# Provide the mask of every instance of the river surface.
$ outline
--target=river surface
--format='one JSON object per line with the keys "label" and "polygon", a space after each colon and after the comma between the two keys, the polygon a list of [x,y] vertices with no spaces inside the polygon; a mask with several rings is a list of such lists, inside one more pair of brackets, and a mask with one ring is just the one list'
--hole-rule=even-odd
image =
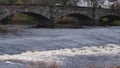
{"label": "river surface", "polygon": [[[62,68],[87,68],[87,65],[94,63],[99,67],[100,66],[106,66],[106,68],[109,68],[111,64],[113,64],[120,65],[120,27],[118,26],[114,27],[88,27],[80,29],[58,29],[42,28],[38,29],[22,27],[18,29],[10,28],[9,27],[8,31],[0,34],[0,68],[26,68],[26,63],[22,63],[25,62],[43,61],[50,62],[51,62],[55,61],[60,63],[61,67]],[[19,62],[19,61],[23,61],[23,62]]]}

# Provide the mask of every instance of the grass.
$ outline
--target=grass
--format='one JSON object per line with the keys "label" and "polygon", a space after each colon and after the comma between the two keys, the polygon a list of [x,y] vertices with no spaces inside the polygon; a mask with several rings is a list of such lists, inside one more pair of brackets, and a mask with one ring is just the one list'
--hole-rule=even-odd
{"label": "grass", "polygon": [[[42,62],[38,62],[36,63],[28,64],[26,68],[60,68],[60,65],[58,63],[54,62],[50,63]],[[111,66],[108,66],[110,67],[103,65],[104,66],[100,66],[95,63],[90,63],[92,64],[88,64],[87,67],[88,68],[120,68],[120,65],[111,64]],[[84,67],[80,67],[78,68],[82,68]],[[75,66],[74,68],[76,68]]]}
{"label": "grass", "polygon": [[120,65],[111,64],[110,66],[105,66],[107,65],[100,66],[96,64],[92,63],[93,64],[90,64],[86,67],[89,68],[120,68]]}
{"label": "grass", "polygon": [[27,67],[25,68],[60,68],[58,63],[54,62],[47,64],[49,63],[43,62],[36,62],[38,63],[27,64]]}

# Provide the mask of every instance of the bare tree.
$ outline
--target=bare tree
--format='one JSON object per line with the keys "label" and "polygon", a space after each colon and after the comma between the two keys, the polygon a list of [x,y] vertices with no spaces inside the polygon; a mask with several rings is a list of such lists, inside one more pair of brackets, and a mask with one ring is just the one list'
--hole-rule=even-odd
{"label": "bare tree", "polygon": [[115,5],[116,10],[120,10],[120,1],[117,1]]}

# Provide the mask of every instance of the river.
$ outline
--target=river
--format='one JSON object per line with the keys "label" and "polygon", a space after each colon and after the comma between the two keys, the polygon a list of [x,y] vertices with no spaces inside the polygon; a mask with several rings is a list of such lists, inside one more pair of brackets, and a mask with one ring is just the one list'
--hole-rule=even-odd
{"label": "river", "polygon": [[[62,68],[87,68],[87,65],[94,62],[97,66],[106,66],[106,68],[109,68],[111,64],[120,64],[120,28],[119,26],[116,26],[112,27],[88,27],[80,29],[59,29],[45,28],[41,28],[39,29],[22,27],[18,29],[14,29],[9,27],[8,32],[2,33],[0,35],[0,68],[26,68],[26,63],[23,63],[25,62],[42,61],[51,62],[55,61],[60,63],[61,67]],[[19,62],[19,61],[23,61],[23,62]]]}

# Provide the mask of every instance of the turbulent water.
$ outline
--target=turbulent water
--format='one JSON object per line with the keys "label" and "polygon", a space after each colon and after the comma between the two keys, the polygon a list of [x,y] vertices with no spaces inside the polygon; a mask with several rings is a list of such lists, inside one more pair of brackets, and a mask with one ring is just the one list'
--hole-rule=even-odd
{"label": "turbulent water", "polygon": [[98,65],[104,66],[107,65],[108,67],[112,64],[120,65],[120,27],[95,27],[93,28],[89,27],[82,29],[42,29],[44,28],[38,29],[29,28],[21,27],[23,28],[15,29],[8,29],[8,31],[0,34],[0,68],[26,68],[25,63],[21,63],[24,62],[30,62],[41,61],[52,62],[56,61],[56,62],[60,63],[62,68],[75,68],[73,67],[80,68],[87,68],[87,65],[94,62],[95,63]]}

